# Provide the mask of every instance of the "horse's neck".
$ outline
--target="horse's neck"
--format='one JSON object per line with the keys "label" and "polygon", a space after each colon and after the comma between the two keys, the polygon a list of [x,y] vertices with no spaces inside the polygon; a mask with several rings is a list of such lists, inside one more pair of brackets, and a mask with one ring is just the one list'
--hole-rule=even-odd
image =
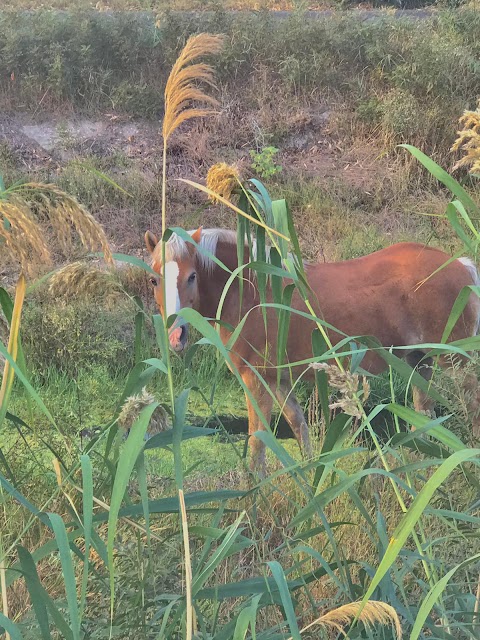
{"label": "horse's neck", "polygon": [[[230,276],[229,272],[216,265],[211,271],[203,269],[199,277],[200,291],[200,313],[205,317],[215,317],[224,288]],[[237,277],[230,285],[222,310],[222,320],[232,323],[238,320],[240,309],[239,281]],[[235,270],[238,265],[236,245],[224,242],[219,242],[216,251],[216,257],[231,271]],[[244,280],[242,299],[242,306],[244,311],[255,304],[256,289],[249,281]],[[240,275],[245,279],[251,277],[251,271],[244,270]]]}

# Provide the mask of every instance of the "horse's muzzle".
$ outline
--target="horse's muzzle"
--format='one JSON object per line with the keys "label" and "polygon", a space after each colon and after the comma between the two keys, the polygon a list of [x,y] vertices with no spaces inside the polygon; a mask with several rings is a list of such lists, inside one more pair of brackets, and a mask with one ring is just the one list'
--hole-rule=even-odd
{"label": "horse's muzzle", "polygon": [[184,350],[186,346],[188,337],[188,329],[187,325],[183,325],[172,330],[169,334],[169,340],[171,348],[176,352],[180,352]]}

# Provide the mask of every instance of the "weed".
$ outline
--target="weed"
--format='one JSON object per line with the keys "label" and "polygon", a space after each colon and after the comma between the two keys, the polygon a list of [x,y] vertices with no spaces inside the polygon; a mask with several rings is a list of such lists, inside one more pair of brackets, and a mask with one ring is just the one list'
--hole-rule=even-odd
{"label": "weed", "polygon": [[259,152],[250,149],[250,156],[252,160],[252,169],[262,178],[267,179],[281,172],[283,168],[279,165],[275,164],[275,157],[278,153],[279,149],[272,146],[262,148]]}

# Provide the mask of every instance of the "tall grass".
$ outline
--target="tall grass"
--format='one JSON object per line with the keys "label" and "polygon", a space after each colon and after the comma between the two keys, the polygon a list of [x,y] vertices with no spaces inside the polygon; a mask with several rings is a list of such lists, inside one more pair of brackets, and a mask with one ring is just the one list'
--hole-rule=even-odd
{"label": "tall grass", "polygon": [[[25,434],[26,424],[11,412],[12,370],[33,406],[32,419],[41,412],[62,437],[45,443],[48,490],[39,494],[26,486],[19,467],[10,465],[0,440],[0,480],[3,511],[0,544],[0,580],[3,607],[0,623],[11,638],[100,638],[104,637],[246,639],[329,637],[334,633],[353,638],[451,638],[478,638],[479,521],[477,492],[479,449],[472,448],[450,429],[449,415],[433,419],[412,410],[406,397],[397,397],[394,377],[421,385],[450,413],[456,411],[452,403],[388,350],[379,350],[389,366],[391,382],[389,401],[367,408],[359,385],[349,388],[349,403],[332,415],[329,408],[332,385],[322,370],[315,379],[325,433],[313,458],[299,461],[277,438],[270,427],[256,434],[268,446],[272,462],[269,476],[261,481],[248,471],[245,449],[235,448],[239,473],[227,483],[204,477],[202,486],[191,485],[192,469],[186,467],[184,453],[186,440],[207,440],[219,432],[212,419],[199,428],[188,424],[187,409],[195,377],[188,373],[194,358],[207,345],[215,348],[219,362],[229,362],[228,346],[221,341],[218,329],[191,308],[179,312],[201,336],[188,350],[180,365],[186,373],[179,385],[169,348],[167,318],[140,310],[153,327],[158,351],[135,363],[110,418],[84,448],[57,422],[27,377],[18,340],[24,285],[21,279],[13,301],[3,289],[0,298],[11,331],[8,347],[0,343],[5,362],[0,411],[0,430],[10,420]],[[236,219],[239,237],[257,241],[257,261],[246,265],[241,254],[230,283],[246,269],[256,270],[264,308],[270,286],[279,322],[277,353],[281,353],[291,313],[283,278],[289,278],[309,308],[309,292],[293,220],[285,200],[273,200],[259,180],[239,184],[236,204],[205,186],[201,189],[229,207]],[[408,148],[454,195],[446,216],[468,250],[475,252],[480,237],[474,223],[480,208],[463,187],[425,155],[412,147]],[[367,337],[329,345],[325,324],[312,314],[314,359],[288,366],[330,363],[353,380],[365,349],[380,346]],[[382,410],[392,416],[396,432],[384,445],[379,441],[372,422]],[[478,336],[460,343],[431,345],[433,352],[475,352],[480,346]],[[173,478],[156,479],[154,455],[173,459]],[[467,301],[463,291],[454,307],[445,337]],[[127,439],[122,427],[127,406],[136,406]],[[137,258],[116,255],[150,273],[150,267]],[[162,407],[144,388],[162,388]],[[204,400],[215,418],[214,394],[204,393]],[[373,440],[373,452],[358,443],[362,434]],[[415,432],[401,433],[400,419],[416,426]],[[147,433],[155,419],[163,428],[147,440]],[[31,612],[18,605],[17,592],[31,603]]]}
{"label": "tall grass", "polygon": [[[322,624],[347,631],[351,639],[366,633],[375,638],[397,638],[400,623],[406,637],[474,637],[478,626],[474,613],[479,555],[475,530],[479,523],[474,502],[466,511],[438,490],[462,468],[461,484],[476,486],[478,450],[468,447],[449,431],[444,418],[432,420],[416,413],[393,395],[391,403],[365,411],[358,396],[361,418],[352,432],[353,417],[340,413],[328,424],[325,439],[317,457],[299,463],[270,431],[258,433],[277,460],[268,479],[245,483],[234,489],[189,490],[185,482],[182,441],[187,438],[209,438],[217,431],[211,427],[191,428],[184,419],[190,388],[179,389],[170,381],[174,396],[165,403],[173,427],[145,441],[144,436],[157,405],[150,400],[137,417],[124,443],[116,421],[126,398],[136,395],[157,376],[161,385],[173,374],[165,364],[166,334],[162,318],[153,318],[161,356],[135,366],[111,422],[91,441],[83,455],[72,453],[68,463],[62,450],[55,451],[60,463],[56,487],[40,506],[16,489],[16,470],[3,468],[1,479],[7,515],[13,512],[13,499],[21,504],[25,522],[22,532],[3,534],[4,576],[3,600],[7,604],[18,582],[24,580],[42,638],[58,632],[69,639],[111,630],[126,638],[131,632],[127,615],[117,608],[117,598],[126,606],[121,584],[135,583],[143,596],[135,603],[145,615],[135,618],[139,637],[223,637],[299,638],[311,631],[329,636]],[[376,455],[362,468],[350,463],[367,453],[354,443],[361,430],[375,435],[370,421],[381,408],[418,426],[417,432],[396,436],[383,446],[376,442]],[[350,520],[362,527],[379,557],[368,562],[348,556],[335,512],[345,500],[350,506]],[[173,456],[177,490],[172,496],[151,497],[149,457],[154,450]],[[170,566],[170,579],[163,585],[157,580],[155,557],[169,556],[172,543],[183,546],[183,562]],[[268,228],[275,220],[261,215],[268,194],[257,183],[243,186],[258,205],[245,209],[249,216],[261,216]],[[192,311],[181,312],[223,355],[226,351],[215,330]],[[63,578],[54,587],[44,588],[43,566],[58,553]],[[145,550],[136,560],[137,578],[130,576],[120,551],[127,540]],[[2,616],[2,624],[12,637],[29,637],[29,617],[12,622]],[[92,585],[105,595],[100,576],[110,576],[110,595],[103,611],[91,594]],[[471,549],[462,544],[458,560],[441,558],[450,541],[468,537]],[[370,489],[374,477],[385,478],[382,493],[389,496],[386,514]],[[34,401],[43,405],[4,346],[0,347]],[[290,276],[298,283],[301,265],[294,238],[284,246],[295,253]],[[280,212],[292,235],[294,231],[287,207],[279,201],[272,207]],[[45,530],[44,545],[36,548],[30,532],[32,528]],[[318,380],[320,398],[328,397],[327,377]],[[194,352],[201,348],[202,339],[186,355],[186,367]],[[333,350],[317,359],[340,359]],[[413,150],[434,172],[440,170]],[[252,556],[243,571],[234,570]],[[270,238],[281,249],[275,233]],[[271,267],[258,265],[260,273]],[[467,348],[476,349],[475,338]],[[30,539],[30,551],[22,541]],[[409,379],[412,372],[399,371]],[[262,231],[256,240],[265,241]]]}

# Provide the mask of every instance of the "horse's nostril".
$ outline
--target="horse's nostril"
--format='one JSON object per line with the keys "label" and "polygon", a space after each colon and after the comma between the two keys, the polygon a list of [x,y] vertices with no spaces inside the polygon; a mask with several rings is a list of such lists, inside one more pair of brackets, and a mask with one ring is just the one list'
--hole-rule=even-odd
{"label": "horse's nostril", "polygon": [[183,342],[186,337],[186,326],[184,325],[183,324],[181,328],[180,341],[182,341]]}

